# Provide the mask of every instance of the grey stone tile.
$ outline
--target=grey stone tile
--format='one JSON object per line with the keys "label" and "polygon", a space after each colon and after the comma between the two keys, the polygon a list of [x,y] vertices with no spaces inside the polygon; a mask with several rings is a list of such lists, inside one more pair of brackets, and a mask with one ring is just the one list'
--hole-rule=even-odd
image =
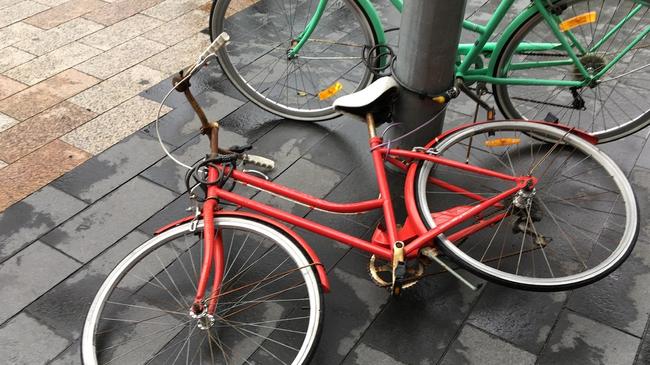
{"label": "grey stone tile", "polygon": [[5,363],[10,364],[42,364],[50,360],[69,345],[69,341],[55,334],[47,327],[28,315],[21,313],[0,329],[0,355]]}
{"label": "grey stone tile", "polygon": [[42,243],[37,241],[4,262],[0,266],[0,324],[20,311],[26,306],[77,269],[81,264]]}
{"label": "grey stone tile", "polygon": [[86,207],[84,203],[73,197],[51,186],[47,186],[15,204],[0,214],[0,261],[3,261],[39,237]]}
{"label": "grey stone tile", "polygon": [[29,85],[33,85],[59,73],[102,52],[92,47],[77,42],[73,42],[12,69],[6,72],[5,75]]}
{"label": "grey stone tile", "polygon": [[14,1],[14,5],[1,9],[0,10],[0,28],[4,28],[6,26],[19,21],[42,11],[49,9],[49,7],[32,1]]}
{"label": "grey stone tile", "polygon": [[52,185],[90,203],[95,201],[129,180],[163,157],[164,153],[157,140],[141,133],[136,133],[94,157],[75,169],[54,181]]}
{"label": "grey stone tile", "polygon": [[169,21],[178,17],[186,12],[197,8],[206,2],[202,0],[166,0],[142,12],[142,13],[165,21]]}
{"label": "grey stone tile", "polygon": [[508,341],[532,353],[538,353],[544,345],[554,323],[561,311],[567,297],[567,293],[540,293],[516,290],[493,284],[488,284],[468,319],[469,323]]}
{"label": "grey stone tile", "polygon": [[83,212],[43,237],[43,241],[65,252],[83,262],[88,261],[99,254],[175,198],[175,194],[142,178],[136,177],[108,195],[98,201]]}
{"label": "grey stone tile", "polygon": [[[278,177],[273,181],[279,184],[319,198],[326,196],[342,179],[343,175],[335,171],[319,165],[305,159],[299,159]],[[255,200],[290,213],[300,216],[306,215],[310,209],[306,207],[283,199],[265,192],[261,192],[257,195]]]}
{"label": "grey stone tile", "polygon": [[645,145],[644,145],[638,158],[636,164],[636,166],[642,167],[648,169],[650,169],[650,143],[645,142]]}
{"label": "grey stone tile", "polygon": [[4,72],[29,61],[35,57],[35,56],[29,53],[14,47],[7,47],[1,50],[3,55],[2,59],[0,59],[0,73]]}
{"label": "grey stone tile", "polygon": [[[404,291],[400,297],[393,299],[375,320],[372,325],[364,335],[360,342],[376,348],[382,349],[388,354],[402,362],[411,364],[430,363],[437,363],[458,332],[479,294],[465,287],[457,279],[446,273],[433,276],[420,281],[414,286]],[[461,270],[461,274],[475,284],[481,281]],[[431,267],[432,273],[439,272],[439,267]]]}
{"label": "grey stone tile", "polygon": [[[166,142],[175,146],[180,146],[199,134],[201,125],[201,122],[189,103],[186,101],[160,119],[159,125],[161,138]],[[201,105],[209,121],[219,121],[226,116],[234,111],[242,105],[242,102],[217,92],[207,90],[196,97],[197,102]],[[155,122],[146,127],[143,131],[155,138],[156,134]],[[231,145],[226,139],[220,139],[220,145],[224,147]],[[227,126],[223,125],[224,129],[230,130]]]}
{"label": "grey stone tile", "polygon": [[[182,69],[195,62],[198,55],[210,45],[210,40],[208,35],[201,33],[196,33],[183,41],[144,61],[142,65],[161,71],[166,75],[176,73]],[[147,34],[157,34],[159,28],[155,28],[144,35],[146,37],[164,44],[168,44],[168,42],[162,41],[159,36],[151,37],[147,36]],[[207,25],[207,16],[206,19],[200,21],[201,26]],[[165,23],[160,27],[170,27],[172,23]]]}
{"label": "grey stone tile", "polygon": [[81,39],[80,42],[94,47],[106,51],[141,34],[146,31],[158,26],[162,23],[158,20],[141,14],[136,14],[130,17],[94,33]]}
{"label": "grey stone tile", "polygon": [[316,124],[306,124],[303,122],[296,122],[285,120],[255,142],[254,148],[251,153],[256,154],[270,158],[274,160],[276,164],[275,170],[270,173],[270,177],[275,177],[305,154],[335,128],[336,122],[333,121]]}
{"label": "grey stone tile", "polygon": [[188,211],[187,209],[194,206],[194,202],[190,200],[187,194],[181,195],[173,201],[144,222],[137,229],[152,236],[156,230],[170,223],[194,214],[193,211]]}
{"label": "grey stone tile", "polygon": [[638,241],[629,258],[615,271],[605,278],[598,282],[576,290],[571,295],[568,304],[569,308],[587,317],[640,337],[642,336],[650,311],[650,304],[647,300],[650,296],[650,243],[643,241]]}
{"label": "grey stone tile", "polygon": [[283,119],[263,110],[251,102],[245,102],[247,103],[221,120],[220,124],[226,128],[236,133],[246,136],[252,143],[281,123]]}
{"label": "grey stone tile", "polygon": [[92,33],[102,28],[104,26],[82,18],[76,18],[55,27],[37,35],[24,40],[15,44],[14,46],[35,55],[41,56],[65,45],[82,37]]}
{"label": "grey stone tile", "polygon": [[70,277],[56,286],[29,306],[27,310],[31,315],[55,331],[58,335],[71,340],[76,340],[81,336],[81,332],[87,311],[99,288],[107,276],[117,264],[133,250],[148,240],[150,236],[138,231],[133,231],[90,262]]}
{"label": "grey stone tile", "polygon": [[209,14],[200,10],[194,10],[189,12],[145,33],[145,37],[158,42],[171,46],[187,38],[192,36],[207,26],[208,22]]}
{"label": "grey stone tile", "polygon": [[462,364],[503,365],[510,364],[514,365],[535,364],[536,357],[532,354],[522,350],[502,340],[487,334],[469,325],[466,325],[445,356],[441,364]]}
{"label": "grey stone tile", "polygon": [[331,133],[320,143],[314,146],[305,156],[309,160],[347,174],[370,156],[370,148],[368,142],[369,138],[367,128],[361,121],[349,116],[341,116],[341,126],[336,130]]}
{"label": "grey stone tile", "polygon": [[610,365],[623,364],[631,364],[634,360],[636,351],[639,344],[639,339],[604,325],[565,310],[558,321],[545,348],[538,358],[538,364],[606,364]]}
{"label": "grey stone tile", "polygon": [[81,360],[80,348],[80,344],[78,341],[73,343],[65,350],[54,358],[49,364],[52,365],[82,365]]}
{"label": "grey stone tile", "polygon": [[24,39],[32,37],[39,33],[43,32],[43,30],[23,22],[18,22],[4,28],[0,29],[0,49],[4,48]]}
{"label": "grey stone tile", "polygon": [[[336,263],[338,263],[351,248],[344,244],[295,226],[294,229],[315,251],[327,270],[332,269]],[[366,239],[369,231],[368,227],[356,223],[351,219],[346,218],[345,216],[318,211],[314,210],[309,213],[306,218],[323,225],[333,228],[350,235]]]}
{"label": "grey stone tile", "polygon": [[137,65],[114,76],[71,98],[70,101],[78,105],[98,113],[102,113],[130,99],[151,86],[165,78],[165,74],[141,65]]}
{"label": "grey stone tile", "polygon": [[605,152],[609,157],[613,159],[625,174],[629,174],[635,165],[643,162],[641,158],[639,158],[637,163],[637,158],[641,152],[645,143],[645,140],[639,137],[632,135],[618,141],[598,145],[598,148]]}
{"label": "grey stone tile", "polygon": [[[172,87],[172,79],[178,74],[174,72],[174,75],[163,80],[151,87],[138,94],[147,99],[155,101],[159,103],[162,102],[165,97]],[[172,92],[165,100],[164,104],[175,109],[188,105],[187,99],[182,92]],[[203,72],[199,72],[192,77],[190,90],[195,97],[199,96],[207,87],[207,83],[201,81],[205,81]]]}
{"label": "grey stone tile", "polygon": [[[61,139],[70,144],[78,148],[93,154],[97,154],[105,150],[121,140],[137,131],[148,124],[153,120],[155,120],[160,106],[156,103],[138,96],[136,96],[130,99],[63,136]],[[170,109],[164,106],[160,111],[160,115],[166,114]]]}
{"label": "grey stone tile", "polygon": [[[364,162],[351,172],[326,198],[329,201],[340,203],[353,202],[376,199],[379,195],[377,186],[375,173],[369,158],[365,158]],[[362,214],[348,217],[355,222],[367,226],[373,225],[382,215],[381,209],[376,209]],[[399,194],[398,190],[393,189],[392,192]]]}
{"label": "grey stone tile", "polygon": [[[186,190],[184,179],[187,169],[179,165],[167,157],[166,157],[140,174],[148,179],[179,193],[184,193]],[[201,135],[194,138],[178,149],[171,153],[177,159],[188,165],[192,165],[200,159],[204,158],[210,150],[209,142],[207,137]],[[224,146],[246,144],[247,140],[243,137],[225,130],[221,129],[219,133],[220,140],[220,144]]]}
{"label": "grey stone tile", "polygon": [[101,79],[106,79],[136,64],[165,49],[165,45],[140,37],[136,37],[109,50],[76,66],[76,69]]}
{"label": "grey stone tile", "polygon": [[382,310],[389,298],[387,290],[378,287],[371,282],[366,274],[367,258],[350,253],[328,274],[332,291],[325,296],[325,318],[322,337],[311,364],[339,364],[351,350],[362,335],[372,323],[376,315]]}
{"label": "grey stone tile", "polygon": [[362,343],[355,348],[345,360],[342,364],[357,365],[406,365],[378,349],[373,348]]}
{"label": "grey stone tile", "polygon": [[[629,177],[633,189],[637,197],[637,204],[639,205],[640,217],[649,217],[650,215],[650,191],[650,170],[636,167],[631,173]],[[650,240],[650,222],[646,219],[640,219],[640,237],[646,241]]]}

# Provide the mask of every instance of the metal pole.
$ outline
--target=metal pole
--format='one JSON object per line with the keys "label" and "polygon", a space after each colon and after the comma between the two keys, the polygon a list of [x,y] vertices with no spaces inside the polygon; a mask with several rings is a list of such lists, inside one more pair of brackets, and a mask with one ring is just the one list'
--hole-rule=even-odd
{"label": "metal pole", "polygon": [[[399,81],[409,89],[419,91],[429,95],[439,94],[450,89],[454,82],[454,68],[464,15],[466,0],[404,0],[399,36],[398,49],[394,72]],[[394,110],[393,120],[402,124],[398,127],[390,130],[389,137],[395,137],[413,130],[430,119],[442,110],[443,106],[432,102],[430,98],[426,98],[402,88]],[[398,145],[403,148],[423,145],[441,132],[445,116],[443,111],[431,124],[401,140]]]}

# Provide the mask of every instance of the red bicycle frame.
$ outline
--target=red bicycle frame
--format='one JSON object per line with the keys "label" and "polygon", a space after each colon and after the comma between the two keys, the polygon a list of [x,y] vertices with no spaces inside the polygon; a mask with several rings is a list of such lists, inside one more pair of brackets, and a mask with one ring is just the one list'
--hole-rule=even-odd
{"label": "red bicycle frame", "polygon": [[[212,314],[215,310],[223,272],[223,247],[220,234],[213,224],[214,213],[218,208],[218,201],[223,200],[305,229],[372,254],[386,260],[392,260],[394,244],[399,241],[404,242],[404,257],[409,258],[417,256],[420,248],[433,244],[434,238],[465,222],[491,207],[502,207],[500,202],[526,187],[533,187],[538,182],[533,176],[513,176],[444,158],[424,151],[414,151],[384,148],[381,140],[371,130],[369,143],[380,195],[377,199],[348,203],[338,203],[330,202],[235,169],[231,171],[231,178],[238,182],[312,208],[334,213],[361,213],[381,208],[384,214],[384,225],[377,228],[370,241],[363,240],[310,220],[244,197],[213,184],[208,185],[207,198],[203,207],[205,253],[195,300],[195,312],[206,310],[202,304],[212,266],[215,273],[207,312]],[[462,207],[446,213],[444,218],[439,218],[434,229],[427,229],[421,219],[415,201],[414,183],[417,162],[423,160],[477,174],[512,182],[514,186],[490,198],[473,193],[453,184],[434,178],[429,178],[429,182],[477,201],[477,205]],[[404,225],[398,228],[393,208],[385,167],[385,160],[407,172],[404,196],[408,216]],[[448,238],[454,242],[495,223],[502,219],[506,213],[501,213],[486,219],[481,220],[452,234]],[[215,181],[224,167],[208,166],[208,181]],[[409,161],[408,165],[401,161]]]}

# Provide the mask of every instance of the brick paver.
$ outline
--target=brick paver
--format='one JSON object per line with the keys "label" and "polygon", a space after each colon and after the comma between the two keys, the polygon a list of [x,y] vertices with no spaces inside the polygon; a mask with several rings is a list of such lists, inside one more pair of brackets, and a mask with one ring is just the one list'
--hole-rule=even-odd
{"label": "brick paver", "polygon": [[[182,180],[185,172],[162,153],[151,124],[160,100],[169,88],[171,75],[192,61],[210,40],[201,31],[207,24],[209,2],[192,0],[132,0],[102,1],[58,0],[0,1],[0,36],[0,52],[18,50],[33,57],[0,73],[0,358],[10,363],[80,364],[79,341],[83,319],[95,292],[115,263],[164,224],[186,214],[188,203]],[[395,300],[368,279],[368,256],[303,230],[297,230],[315,249],[327,269],[333,291],[325,296],[325,323],[314,364],[650,364],[650,260],[650,226],[644,218],[650,216],[650,146],[647,129],[621,141],[601,146],[627,173],[637,196],[643,221],[637,248],[619,270],[596,284],[574,291],[555,293],[528,293],[488,283],[475,293],[447,274],[432,275]],[[363,183],[375,180],[368,161],[365,126],[346,117],[315,124],[283,121],[249,103],[224,80],[215,62],[193,84],[193,91],[211,119],[220,119],[223,145],[254,143],[256,152],[276,160],[276,168],[269,177],[332,201],[353,201],[376,198],[377,190]],[[197,118],[181,96],[174,94],[163,108],[161,137],[179,159],[189,163],[205,155],[207,139],[199,135]],[[320,213],[261,193],[256,198],[357,236],[368,237],[381,217],[378,212],[353,217]],[[34,36],[88,21],[102,27],[81,37],[72,37],[42,56],[26,46]],[[447,128],[469,120],[474,106],[466,97],[452,101],[446,120]],[[87,47],[93,50],[71,64],[60,58],[40,59],[68,47]],[[74,1],[93,8],[72,19],[56,9]],[[49,20],[38,14],[47,11],[61,18]],[[388,13],[386,22],[396,24],[396,13]],[[39,20],[48,24],[49,30],[32,26]],[[483,280],[463,272],[475,284]],[[483,0],[469,0],[470,7],[482,4]],[[256,195],[250,189],[241,194]]]}

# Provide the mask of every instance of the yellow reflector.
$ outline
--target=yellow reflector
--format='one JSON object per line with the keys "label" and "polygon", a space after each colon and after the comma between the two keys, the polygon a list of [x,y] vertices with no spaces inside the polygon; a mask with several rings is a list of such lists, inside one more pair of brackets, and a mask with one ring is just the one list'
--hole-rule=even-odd
{"label": "yellow reflector", "polygon": [[330,98],[343,89],[343,85],[339,82],[338,81],[334,83],[334,84],[318,93],[320,100],[324,100]]}
{"label": "yellow reflector", "polygon": [[559,27],[561,31],[565,32],[576,27],[586,24],[595,22],[597,18],[597,15],[595,11],[590,12],[581,14],[566,20],[560,23]]}
{"label": "yellow reflector", "polygon": [[515,145],[520,143],[520,139],[518,138],[496,138],[498,139],[494,139],[485,141],[485,145],[488,147],[499,147]]}

